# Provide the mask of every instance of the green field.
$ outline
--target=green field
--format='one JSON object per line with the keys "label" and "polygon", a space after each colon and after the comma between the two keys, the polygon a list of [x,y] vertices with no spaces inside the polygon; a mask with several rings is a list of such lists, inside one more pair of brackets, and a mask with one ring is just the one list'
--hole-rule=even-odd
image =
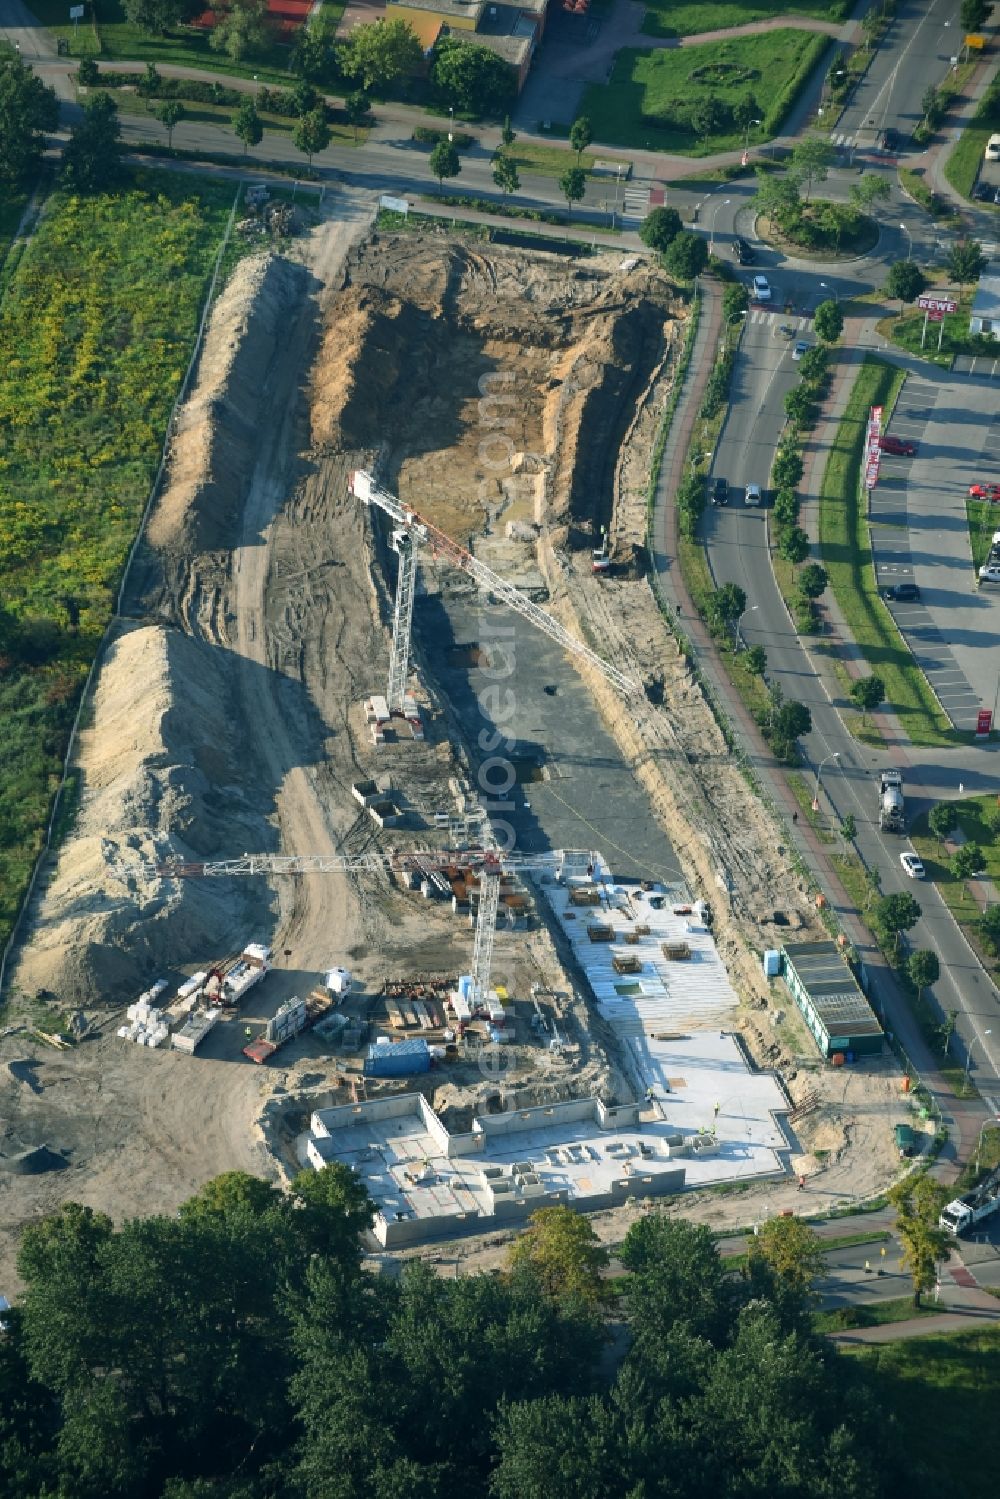
{"label": "green field", "polygon": [[860,465],[869,406],[880,403],[891,410],[903,382],[904,372],[870,357],[862,365],[828,458],[821,488],[819,521],[821,558],[841,610],[871,672],[880,676],[885,683],[887,700],[912,743],[938,747],[954,743],[954,733],[877,592],[864,505],[859,498]]}
{"label": "green field", "polygon": [[[997,959],[984,945],[979,928],[980,907],[965,882],[956,877],[949,866],[945,849],[928,830],[925,816],[915,822],[912,831],[912,840],[925,865],[927,877],[935,883],[944,901],[987,966],[996,967]],[[960,829],[966,840],[976,842],[983,851],[986,867],[982,878],[996,882],[1000,881],[1000,833],[994,833],[986,819],[995,809],[995,798],[965,798],[954,804]]]}
{"label": "green field", "polygon": [[617,54],[609,83],[589,85],[579,111],[591,119],[595,140],[608,144],[699,156],[742,147],[745,136],[731,121],[705,135],[686,118],[691,107],[712,97],[727,111],[751,93],[762,112],[763,123],[755,140],[775,135],[799,91],[828,46],[828,38],[792,29],[782,29],[762,35],[680,49],[649,51],[624,49]]}
{"label": "green field", "polygon": [[910,1455],[918,1474],[917,1483],[908,1483],[904,1491],[908,1499],[944,1499],[944,1495],[972,1499],[993,1499],[997,1486],[995,1446],[992,1436],[1000,1394],[1000,1326],[979,1330],[926,1337],[867,1348],[856,1345],[843,1348],[844,1356],[858,1359],[894,1413],[899,1447]]}
{"label": "green field", "polygon": [[6,286],[0,310],[0,429],[6,434],[0,454],[0,613],[4,669],[0,678],[0,942],[5,941],[39,848],[79,692],[111,612],[116,586],[158,463],[168,414],[186,368],[209,275],[232,203],[233,187],[159,172],[131,179],[120,193],[80,199],[59,195],[52,199]]}
{"label": "green field", "polygon": [[846,0],[829,0],[825,3],[798,3],[794,0],[762,0],[756,4],[749,0],[690,0],[690,4],[682,0],[648,0],[642,30],[648,34],[661,37],[677,37],[741,26],[782,16],[793,18],[797,16],[827,20],[834,24],[842,22],[851,9]]}

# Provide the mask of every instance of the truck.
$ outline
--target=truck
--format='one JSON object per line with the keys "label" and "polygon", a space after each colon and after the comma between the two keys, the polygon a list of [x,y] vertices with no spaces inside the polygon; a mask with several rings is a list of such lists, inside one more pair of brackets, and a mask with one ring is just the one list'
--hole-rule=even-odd
{"label": "truck", "polygon": [[217,968],[210,970],[202,992],[212,1005],[224,1008],[233,1008],[239,1005],[249,990],[262,980],[269,970],[272,950],[263,943],[248,943],[229,968]]}
{"label": "truck", "polygon": [[258,1065],[265,1063],[278,1051],[283,1044],[323,1018],[333,1006],[335,1002],[333,994],[324,986],[317,986],[304,1001],[296,997],[285,1002],[266,1025],[263,1034],[243,1048],[243,1054]]}
{"label": "truck", "polygon": [[898,770],[884,770],[879,773],[878,793],[879,825],[883,831],[900,832],[904,831],[904,798],[902,788],[902,776]]}
{"label": "truck", "polygon": [[998,1167],[972,1190],[947,1204],[939,1216],[939,1227],[957,1238],[1000,1208],[1000,1167]]}

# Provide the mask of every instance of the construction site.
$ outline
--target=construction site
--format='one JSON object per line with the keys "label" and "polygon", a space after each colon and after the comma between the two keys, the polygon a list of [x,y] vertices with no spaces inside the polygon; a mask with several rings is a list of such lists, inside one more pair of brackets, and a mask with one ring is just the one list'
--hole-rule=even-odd
{"label": "construction site", "polygon": [[101,664],[76,755],[82,793],[74,828],[40,874],[9,989],[0,1049],[0,1272],[14,1286],[13,1251],[22,1224],[70,1197],[113,1215],[172,1210],[211,1176],[237,1168],[281,1180],[339,1158],[359,1170],[379,1208],[376,1238],[386,1250],[510,1225],[544,1201],[601,1211],[609,1240],[657,1194],[705,1222],[725,1222],[725,1199],[696,1189],[740,1182],[739,1219],[799,1174],[815,1179],[817,1207],[877,1192],[894,1176],[894,1062],[882,1054],[838,1070],[820,1052],[782,981],[765,975],[765,953],[828,938],[807,881],[734,760],[644,576],[647,494],[652,456],[686,332],[689,304],[652,261],[470,244],[446,233],[381,233],[365,195],[330,194],[324,219],[289,251],[241,260],[213,307],[190,396],[171,433],[166,475],[141,541],[117,632]]}

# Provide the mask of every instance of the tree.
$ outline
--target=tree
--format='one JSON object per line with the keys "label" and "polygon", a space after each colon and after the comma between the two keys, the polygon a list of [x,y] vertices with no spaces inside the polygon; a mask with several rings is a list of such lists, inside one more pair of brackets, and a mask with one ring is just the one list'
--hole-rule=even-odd
{"label": "tree", "polygon": [[723,625],[733,624],[746,609],[747,601],[745,591],[736,584],[731,582],[724,584],[716,590],[712,596],[710,606],[713,616]]}
{"label": "tree", "polygon": [[823,1274],[825,1267],[825,1258],[820,1240],[815,1232],[799,1218],[794,1216],[772,1218],[762,1224],[757,1232],[748,1238],[748,1260],[750,1267],[756,1259],[768,1265],[777,1277],[801,1293],[807,1292],[816,1278]]}
{"label": "tree", "polygon": [[994,7],[990,0],[962,0],[960,11],[960,20],[963,30],[968,33],[977,33],[986,23]]}
{"label": "tree", "polygon": [[573,121],[569,134],[569,141],[571,148],[577,153],[577,166],[580,166],[583,152],[590,144],[593,138],[591,123],[588,117],[582,116]]}
{"label": "tree", "polygon": [[95,59],[90,57],[82,58],[77,69],[77,83],[80,88],[90,88],[98,85],[100,77],[99,67]]}
{"label": "tree", "polygon": [[150,61],[146,65],[145,71],[137,86],[137,90],[145,100],[147,111],[149,110],[150,101],[159,91],[162,80],[154,63]]}
{"label": "tree", "polygon": [[307,1242],[308,1252],[335,1259],[341,1267],[360,1268],[362,1253],[362,1235],[371,1227],[374,1217],[374,1205],[362,1181],[350,1168],[336,1161],[317,1171],[307,1169],[297,1173],[290,1185],[291,1196],[296,1208],[293,1219],[297,1234]]}
{"label": "tree", "polygon": [[779,448],[772,466],[771,479],[778,489],[793,488],[801,480],[803,472],[803,463],[801,455],[793,444],[787,444]]}
{"label": "tree", "polygon": [[800,381],[816,389],[820,388],[825,382],[828,373],[829,357],[829,350],[822,345],[815,345],[804,352],[799,363]]}
{"label": "tree", "polygon": [[947,802],[939,802],[931,809],[928,819],[929,828],[939,842],[944,843],[948,835],[954,828],[957,822],[957,813],[953,803]]}
{"label": "tree", "polygon": [[986,906],[980,919],[980,931],[994,952],[1000,950],[1000,904],[993,903]]}
{"label": "tree", "polygon": [[850,698],[862,710],[862,721],[866,724],[868,713],[873,712],[884,702],[886,694],[884,681],[875,674],[853,681],[850,690]]}
{"label": "tree", "polygon": [[120,165],[121,145],[117,106],[106,92],[97,92],[83,105],[83,118],[72,128],[63,159],[64,179],[71,190],[80,193],[93,193],[105,190],[117,177]]}
{"label": "tree", "polygon": [[962,239],[953,245],[949,253],[947,262],[949,274],[958,284],[960,288],[978,280],[981,273],[987,263],[980,244],[974,240]]}
{"label": "tree", "polygon": [[370,102],[368,96],[362,91],[353,91],[346,96],[344,107],[348,122],[353,128],[355,141],[357,140],[359,128],[368,118],[370,111]]}
{"label": "tree", "polygon": [[679,1322],[697,1336],[716,1336],[722,1332],[725,1319],[725,1269],[711,1229],[654,1211],[635,1221],[628,1230],[618,1256],[633,1278],[627,1297],[629,1319],[638,1343],[660,1343]]}
{"label": "tree", "polygon": [[754,202],[757,211],[783,229],[789,228],[800,218],[802,206],[799,181],[796,175],[787,172],[779,175],[773,173],[759,177]]}
{"label": "tree", "polygon": [[299,77],[313,83],[323,82],[335,73],[337,56],[335,38],[335,29],[319,16],[299,29],[293,50],[291,63],[292,69]]}
{"label": "tree", "polygon": [[911,303],[925,290],[927,283],[923,271],[913,260],[897,260],[890,265],[885,286],[885,295],[900,300],[901,308],[903,303]]}
{"label": "tree", "polygon": [[719,133],[726,125],[731,117],[728,107],[720,99],[713,95],[707,95],[695,101],[690,107],[689,119],[692,130],[703,138]]}
{"label": "tree", "polygon": [[242,1171],[234,1170],[222,1174],[210,1180],[191,1198],[184,1202],[177,1214],[182,1221],[201,1223],[246,1215],[252,1218],[259,1218],[282,1204],[282,1194],[263,1179]]}
{"label": "tree", "polygon": [[331,128],[326,119],[325,106],[321,105],[298,119],[293,130],[293,142],[297,149],[307,154],[308,164],[311,168],[313,156],[329,147],[332,136]]}
{"label": "tree", "polygon": [[814,329],[818,337],[826,343],[833,343],[839,338],[843,330],[844,322],[842,310],[836,301],[828,300],[819,304],[814,315]]}
{"label": "tree", "polygon": [[828,575],[825,568],[817,563],[812,563],[802,569],[798,579],[798,587],[805,597],[815,600],[821,596],[828,586]]}
{"label": "tree", "polygon": [[919,949],[911,953],[907,961],[907,974],[920,998],[926,989],[937,981],[940,975],[940,967],[937,954],[933,950]]}
{"label": "tree", "polygon": [[12,190],[19,190],[29,185],[38,170],[44,149],[46,132],[55,130],[58,124],[59,108],[54,89],[43,84],[18,56],[8,58],[0,57],[0,187]]}
{"label": "tree", "polygon": [[347,76],[359,79],[364,90],[385,89],[401,78],[414,73],[423,65],[423,46],[406,20],[394,19],[379,23],[355,26],[341,49],[341,66]]}
{"label": "tree", "polygon": [[801,563],[810,552],[810,544],[808,536],[800,526],[794,526],[785,532],[780,541],[780,550],[783,557],[788,561],[794,564]]}
{"label": "tree", "polygon": [[745,667],[755,676],[762,677],[766,674],[767,658],[765,648],[759,644],[755,644],[748,649],[743,658]]}
{"label": "tree", "polygon": [[501,142],[503,147],[507,149],[516,141],[516,133],[512,127],[510,115],[506,113],[501,130]]}
{"label": "tree", "polygon": [[786,393],[784,401],[785,412],[790,421],[802,428],[810,426],[816,418],[816,406],[813,391],[806,385],[799,383]]}
{"label": "tree", "polygon": [[432,172],[438,179],[441,186],[446,178],[451,179],[459,175],[461,167],[458,151],[453,142],[443,139],[436,144],[430,154],[429,165]]}
{"label": "tree", "polygon": [[792,700],[785,701],[773,716],[774,731],[778,739],[791,743],[810,732],[812,728],[811,712],[805,704]]}
{"label": "tree", "polygon": [[889,1199],[897,1209],[896,1230],[903,1246],[902,1262],[911,1275],[914,1307],[919,1307],[923,1295],[932,1289],[935,1283],[937,1265],[949,1257],[952,1246],[950,1236],[938,1227],[938,1218],[947,1196],[947,1191],[924,1173],[915,1179],[908,1178],[889,1191]]}
{"label": "tree", "polygon": [[951,859],[951,869],[956,879],[963,881],[974,878],[986,868],[986,860],[979,844],[973,841],[967,841],[957,848]]}
{"label": "tree", "polygon": [[195,8],[181,0],[123,0],[123,9],[128,20],[139,29],[149,34],[159,36],[165,35],[173,28],[180,24],[181,20],[190,18]]}
{"label": "tree", "polygon": [[681,217],[677,210],[671,207],[661,206],[651,210],[641,224],[639,232],[640,238],[647,247],[659,253],[663,253],[681,231],[683,226]]}
{"label": "tree", "polygon": [[549,1296],[576,1298],[586,1303],[596,1304],[605,1298],[605,1288],[601,1273],[608,1261],[607,1251],[601,1246],[588,1219],[567,1206],[561,1205],[540,1209],[531,1215],[529,1228],[515,1241],[508,1253],[508,1265],[511,1270],[530,1269]]}
{"label": "tree", "polygon": [[229,0],[229,4],[218,20],[210,35],[210,45],[214,51],[225,52],[234,62],[264,51],[268,40],[267,12],[268,0]]}
{"label": "tree", "polygon": [[172,139],[174,130],[185,116],[185,109],[181,102],[175,99],[168,99],[161,103],[156,111],[156,118],[166,129],[168,133],[168,146],[172,148]]}
{"label": "tree", "polygon": [[879,202],[887,202],[891,191],[888,179],[875,173],[867,173],[858,182],[851,185],[849,192],[850,203],[857,213],[867,213]]}
{"label": "tree", "polygon": [[245,99],[232,117],[232,127],[236,135],[243,143],[245,156],[249,147],[258,145],[263,138],[264,130],[255,102],[251,99]]}
{"label": "tree", "polygon": [[315,110],[320,101],[316,90],[307,79],[299,79],[289,92],[288,98],[294,117],[301,118]]}
{"label": "tree", "polygon": [[951,1009],[946,1012],[944,1021],[940,1028],[940,1033],[943,1056],[947,1057],[950,1047],[952,1037],[955,1031],[959,1011]]}
{"label": "tree", "polygon": [[559,187],[567,202],[568,208],[571,212],[573,203],[583,200],[586,188],[586,173],[581,167],[574,167],[568,169],[559,179]]}
{"label": "tree", "polygon": [[492,176],[495,184],[506,196],[520,190],[520,181],[514,160],[504,156],[499,156],[494,159],[492,170]]}
{"label": "tree", "polygon": [[431,68],[431,83],[439,98],[459,111],[481,115],[496,115],[511,100],[514,90],[514,78],[511,68],[498,54],[481,45],[463,41],[451,35],[438,42]]}
{"label": "tree", "polygon": [[911,929],[917,922],[922,914],[921,908],[913,896],[906,892],[899,892],[882,896],[875,905],[874,916],[876,924],[882,928],[886,934],[893,938],[894,952],[897,956],[902,933]]}
{"label": "tree", "polygon": [[693,281],[704,269],[708,261],[708,249],[704,237],[687,230],[683,230],[675,236],[667,250],[663,261],[671,275],[682,281]]}
{"label": "tree", "polygon": [[817,134],[804,136],[792,150],[792,168],[806,188],[806,202],[810,200],[813,184],[827,180],[829,168],[833,163],[836,155],[835,147],[829,137]]}
{"label": "tree", "polygon": [[749,296],[746,286],[741,282],[733,282],[726,286],[723,293],[723,312],[725,319],[728,323],[737,323],[746,313],[749,306]]}
{"label": "tree", "polygon": [[753,94],[749,92],[732,107],[733,122],[738,130],[746,131],[754,125],[761,122],[763,113]]}
{"label": "tree", "polygon": [[779,530],[795,525],[797,521],[799,512],[799,502],[794,490],[788,487],[781,487],[776,493],[773,506],[773,511],[775,522]]}
{"label": "tree", "polygon": [[857,827],[856,820],[853,814],[847,814],[843,819],[840,825],[839,832],[844,841],[849,844],[853,842],[857,833]]}

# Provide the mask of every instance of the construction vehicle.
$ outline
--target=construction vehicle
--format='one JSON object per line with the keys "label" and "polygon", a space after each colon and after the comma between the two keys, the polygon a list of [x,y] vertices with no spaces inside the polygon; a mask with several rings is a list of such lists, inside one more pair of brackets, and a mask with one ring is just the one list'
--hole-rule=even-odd
{"label": "construction vehicle", "polygon": [[901,833],[904,829],[904,798],[902,788],[902,776],[898,770],[884,770],[879,772],[878,796],[879,800],[879,826],[884,831]]}
{"label": "construction vehicle", "polygon": [[244,948],[231,967],[210,970],[202,992],[214,1007],[233,1008],[239,1005],[249,990],[262,980],[269,970],[272,953],[270,948],[261,943],[250,943]]}
{"label": "construction vehicle", "polygon": [[939,1227],[957,1238],[1000,1208],[1000,1166],[994,1170],[974,1189],[946,1205],[939,1216]]}
{"label": "construction vehicle", "polygon": [[611,559],[609,551],[608,537],[606,528],[602,527],[600,546],[592,549],[592,574],[599,576],[606,576],[610,574],[611,568]]}
{"label": "construction vehicle", "polygon": [[[205,861],[168,860],[156,864],[153,871],[158,878],[297,875],[389,870],[408,882],[415,872],[463,870],[474,875],[480,885],[469,995],[470,1007],[487,1001],[502,877],[505,872],[548,874],[558,881],[573,875],[601,878],[597,854],[583,850],[561,850],[523,855],[509,854],[494,848],[458,850],[372,853],[353,856],[249,854],[231,860]],[[215,998],[207,983],[204,993],[216,1004],[234,1004],[267,970],[270,951],[255,944],[244,950],[237,968],[245,962],[264,962],[256,976],[242,975],[237,999]]]}
{"label": "construction vehicle", "polygon": [[285,1002],[268,1022],[262,1035],[243,1048],[243,1054],[258,1065],[265,1063],[289,1040],[313,1025],[329,1012],[334,1003],[334,996],[323,987],[316,987],[305,1001],[296,997]]}

